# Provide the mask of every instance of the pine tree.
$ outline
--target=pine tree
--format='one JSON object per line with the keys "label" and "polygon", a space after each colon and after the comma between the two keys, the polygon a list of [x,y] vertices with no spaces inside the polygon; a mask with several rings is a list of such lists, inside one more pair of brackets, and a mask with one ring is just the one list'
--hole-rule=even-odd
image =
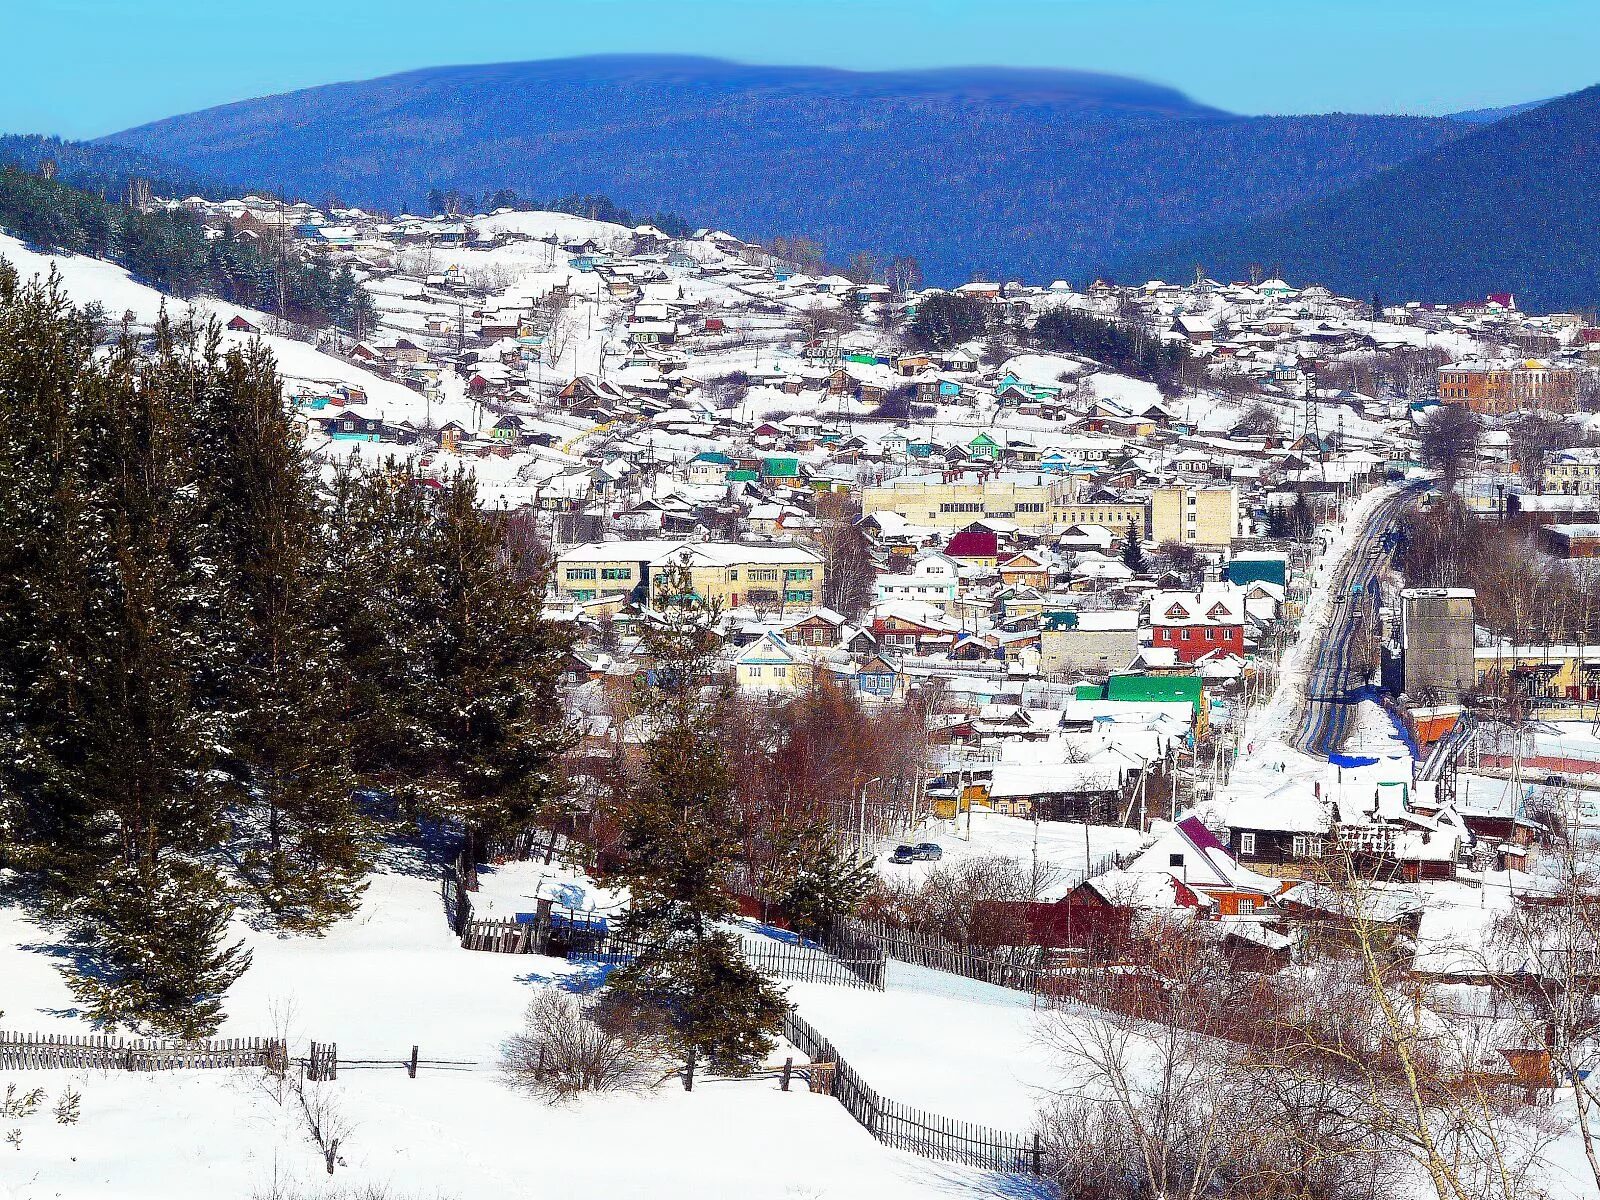
{"label": "pine tree", "polygon": [[871,870],[869,866],[840,851],[825,824],[817,824],[798,831],[788,840],[784,866],[787,881],[778,904],[799,933],[818,936],[827,933],[838,919],[852,915],[871,885]]}
{"label": "pine tree", "polygon": [[1142,572],[1145,567],[1145,561],[1136,523],[1129,521],[1121,549],[1121,560],[1130,570],[1136,573]]}
{"label": "pine tree", "polygon": [[86,372],[79,385],[88,418],[103,432],[90,472],[104,517],[89,551],[86,636],[92,668],[79,693],[83,748],[73,765],[98,810],[83,842],[84,861],[94,869],[75,880],[75,893],[66,910],[83,956],[69,971],[69,983],[96,1019],[188,1036],[215,1026],[221,995],[250,962],[241,946],[219,947],[231,906],[226,883],[212,862],[212,850],[223,841],[223,794],[216,765],[224,723],[204,706],[197,684],[209,670],[204,614],[214,600],[190,448],[193,412],[184,407],[194,394],[180,386],[189,364],[163,324],[154,363],[141,366],[127,346],[108,364]]}
{"label": "pine tree", "polygon": [[0,604],[7,645],[0,653],[0,692],[4,697],[3,788],[26,866],[45,889],[47,917],[65,924],[80,948],[67,979],[96,1019],[186,1035],[214,1025],[221,994],[249,961],[241,949],[219,945],[229,910],[226,884],[212,862],[223,831],[216,763],[221,726],[198,690],[209,656],[202,615],[214,601],[192,456],[193,395],[172,342],[163,326],[155,362],[145,366],[126,345],[103,363],[95,358],[92,324],[63,301],[54,283],[19,289],[0,272],[0,385],[6,404],[0,442],[0,488],[20,519],[0,558]]}
{"label": "pine tree", "polygon": [[459,822],[466,832],[471,859],[485,836],[526,829],[555,812],[562,798],[560,759],[572,741],[559,691],[561,664],[568,646],[566,635],[542,614],[543,581],[507,543],[503,519],[479,509],[475,481],[459,473],[441,488],[424,544],[427,570],[417,617],[423,669],[412,695],[415,722],[422,732],[420,768],[405,789],[424,809]]}
{"label": "pine tree", "polygon": [[6,536],[0,539],[0,831],[16,848],[14,858],[56,884],[79,873],[76,847],[92,824],[96,804],[76,766],[87,749],[76,718],[83,688],[93,671],[87,640],[85,549],[94,505],[84,469],[96,428],[82,418],[78,384],[91,359],[96,336],[92,323],[68,304],[53,273],[47,282],[20,286],[14,269],[0,260],[0,512],[6,513]]}
{"label": "pine tree", "polygon": [[741,852],[733,778],[714,728],[716,707],[701,700],[701,683],[711,671],[715,650],[714,613],[696,598],[686,571],[674,571],[659,599],[665,618],[646,635],[646,649],[654,665],[655,693],[648,705],[652,731],[640,777],[625,788],[614,814],[620,829],[616,863],[607,873],[610,882],[628,886],[632,899],[625,930],[640,946],[635,959],[611,974],[608,984],[614,1002],[659,1020],[692,1071],[699,1060],[724,1073],[736,1073],[759,1061],[770,1047],[786,1006],[781,994],[742,957],[734,937],[721,926],[738,912],[726,879]]}
{"label": "pine tree", "polygon": [[202,427],[217,431],[202,443],[207,549],[220,599],[211,609],[211,643],[220,649],[212,702],[229,721],[226,759],[233,782],[234,852],[244,878],[274,920],[290,928],[318,928],[355,908],[367,868],[367,822],[353,800],[358,784],[350,753],[350,701],[329,599],[327,518],[268,354],[258,343],[218,359],[214,327],[195,356],[206,385],[196,389],[206,402]]}

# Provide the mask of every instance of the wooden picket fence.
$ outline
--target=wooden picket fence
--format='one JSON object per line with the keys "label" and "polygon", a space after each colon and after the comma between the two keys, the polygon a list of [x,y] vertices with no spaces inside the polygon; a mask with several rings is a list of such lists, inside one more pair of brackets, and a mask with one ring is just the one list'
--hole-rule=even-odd
{"label": "wooden picket fence", "polygon": [[[883,991],[885,984],[885,963],[883,954],[871,946],[861,946],[847,956],[840,956],[818,946],[745,938],[740,941],[740,949],[747,961],[767,975],[791,982],[813,982]],[[613,966],[631,963],[644,948],[644,943],[617,935],[611,935],[568,951],[568,961],[575,964]]]}
{"label": "wooden picket fence", "polygon": [[883,1096],[865,1082],[828,1039],[791,1009],[785,1014],[783,1036],[813,1061],[808,1071],[814,1081],[830,1077],[832,1093],[856,1121],[881,1143],[925,1157],[963,1163],[977,1168],[1010,1174],[1042,1174],[1043,1149],[1039,1133],[1020,1134],[927,1112]]}
{"label": "wooden picket fence", "polygon": [[1050,954],[1044,947],[1018,946],[980,949],[947,940],[937,935],[913,932],[878,921],[846,920],[837,923],[837,935],[874,945],[882,954],[900,961],[1012,989],[1033,992],[1041,991],[1041,982],[1051,975]]}
{"label": "wooden picket fence", "polygon": [[105,1035],[44,1035],[0,1031],[0,1069],[79,1069],[151,1071],[264,1067],[281,1071],[287,1068],[287,1050],[283,1040],[257,1037],[185,1041],[170,1039],[127,1039]]}

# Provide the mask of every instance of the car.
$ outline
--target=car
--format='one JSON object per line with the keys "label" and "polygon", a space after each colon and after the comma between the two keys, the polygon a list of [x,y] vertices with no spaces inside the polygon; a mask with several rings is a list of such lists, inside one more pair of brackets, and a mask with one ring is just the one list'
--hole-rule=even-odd
{"label": "car", "polygon": [[942,860],[942,847],[935,843],[919,843],[916,848],[921,861],[929,861],[936,862]]}

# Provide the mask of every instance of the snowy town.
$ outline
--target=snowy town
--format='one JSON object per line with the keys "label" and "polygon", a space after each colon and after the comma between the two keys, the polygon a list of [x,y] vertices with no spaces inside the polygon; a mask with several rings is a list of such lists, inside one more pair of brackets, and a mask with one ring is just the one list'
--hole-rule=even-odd
{"label": "snowy town", "polygon": [[[1338,295],[1283,264],[1234,280],[923,283],[915,262],[858,257],[843,267],[714,229],[668,232],[551,210],[399,216],[250,195],[218,200],[152,195],[140,204],[354,278],[364,296],[350,323],[318,329],[226,300],[166,295],[109,262],[0,237],[0,259],[98,314],[98,351],[160,361],[173,319],[209,323],[223,351],[270,352],[285,411],[319,487],[366,475],[423,496],[461,491],[537,571],[521,602],[558,646],[551,676],[564,729],[547,801],[514,826],[408,809],[386,829],[340,916],[306,933],[229,909],[246,959],[204,1030],[90,1020],[95,992],[63,981],[70,944],[22,880],[36,859],[19,836],[0,922],[0,1196],[504,1196],[533,1194],[518,1165],[537,1160],[538,1194],[592,1190],[595,1159],[610,1156],[605,1194],[673,1196],[1192,1195],[1593,1196],[1590,1073],[1598,1060],[1592,841],[1600,809],[1600,326],[1589,313],[1524,313],[1510,292],[1449,304]],[[752,818],[718,862],[727,942],[782,1002],[753,1058],[658,1050],[593,1087],[556,1077],[562,1014],[644,959],[646,873],[621,781],[654,769],[675,719],[696,755],[714,741],[741,805],[805,822],[791,845]],[[1243,1162],[1300,1176],[1279,1192],[1196,1184],[1074,1191],[1103,1142],[1184,1139],[1193,1178],[1219,1178]],[[1243,1135],[1310,1120],[1316,1156]],[[1304,1093],[1333,1063],[1347,1088],[1313,1113]]]}

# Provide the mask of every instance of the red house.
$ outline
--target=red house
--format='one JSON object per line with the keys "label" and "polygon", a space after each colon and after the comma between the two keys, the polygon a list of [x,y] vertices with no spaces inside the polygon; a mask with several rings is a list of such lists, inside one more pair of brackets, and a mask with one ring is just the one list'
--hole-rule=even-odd
{"label": "red house", "polygon": [[955,559],[966,561],[975,561],[984,565],[994,565],[999,553],[998,536],[994,531],[980,528],[970,528],[955,534],[950,540],[945,550],[946,554]]}
{"label": "red house", "polygon": [[1152,645],[1157,648],[1173,648],[1180,663],[1191,663],[1212,652],[1220,650],[1244,657],[1244,595],[1239,591],[1218,589],[1199,592],[1156,592],[1151,599]]}

